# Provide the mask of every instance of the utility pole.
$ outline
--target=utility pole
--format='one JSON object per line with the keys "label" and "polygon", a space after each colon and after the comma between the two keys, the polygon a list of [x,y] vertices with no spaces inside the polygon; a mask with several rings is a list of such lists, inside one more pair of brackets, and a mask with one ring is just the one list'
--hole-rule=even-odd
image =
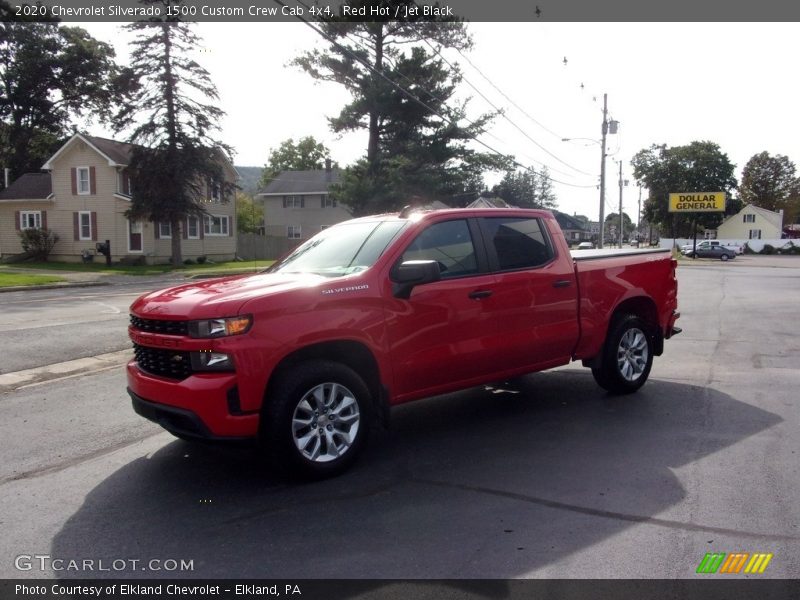
{"label": "utility pole", "polygon": [[604,93],[602,131],[601,154],[600,194],[599,221],[599,233],[598,248],[603,248],[604,244],[604,229],[605,189],[606,137],[608,132],[607,109],[607,93]]}
{"label": "utility pole", "polygon": [[641,240],[641,202],[642,190],[640,185],[639,187],[639,194],[637,212],[637,248]]}
{"label": "utility pole", "polygon": [[623,190],[622,167],[622,159],[619,162],[619,231],[618,240],[620,250],[623,246]]}

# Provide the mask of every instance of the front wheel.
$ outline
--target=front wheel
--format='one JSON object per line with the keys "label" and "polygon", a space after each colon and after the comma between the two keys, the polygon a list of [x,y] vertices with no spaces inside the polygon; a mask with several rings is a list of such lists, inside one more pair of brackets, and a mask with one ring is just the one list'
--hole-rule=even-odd
{"label": "front wheel", "polygon": [[601,366],[592,369],[592,373],[597,383],[602,387],[612,393],[619,394],[631,393],[637,390],[646,382],[652,366],[653,358],[653,346],[652,337],[647,333],[649,329],[642,319],[633,315],[625,315],[613,321],[605,342]]}
{"label": "front wheel", "polygon": [[281,473],[315,479],[338,475],[351,465],[360,451],[367,435],[371,402],[368,389],[359,375],[347,366],[332,361],[316,360],[299,364],[282,373],[271,390],[262,415],[261,442],[273,464]]}

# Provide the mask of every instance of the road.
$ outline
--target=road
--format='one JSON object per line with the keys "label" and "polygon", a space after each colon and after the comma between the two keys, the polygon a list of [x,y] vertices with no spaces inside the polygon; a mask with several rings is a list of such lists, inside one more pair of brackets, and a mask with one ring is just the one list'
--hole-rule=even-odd
{"label": "road", "polygon": [[[175,439],[131,412],[121,369],[37,384],[0,396],[0,431],[5,459],[0,466],[0,526],[0,577],[69,577],[450,578],[692,578],[705,552],[770,552],[775,555],[763,577],[800,577],[800,460],[798,341],[791,325],[796,321],[800,269],[707,264],[679,268],[682,335],[668,342],[645,387],[632,397],[610,397],[598,388],[587,371],[575,364],[493,388],[479,388],[401,407],[394,411],[391,431],[375,434],[365,455],[349,473],[332,480],[308,484],[277,481],[248,450],[193,445]],[[143,560],[113,572],[16,570],[14,557],[38,554],[64,559]],[[153,560],[192,560],[192,571],[141,571],[141,565]],[[124,317],[109,316],[107,325],[124,325]],[[119,308],[125,299],[106,302]]]}
{"label": "road", "polygon": [[0,374],[18,371],[84,357],[118,351],[131,346],[127,337],[128,307],[141,293],[179,281],[175,277],[147,278],[129,278],[125,283],[118,282],[111,286],[23,291],[0,294],[0,348],[13,348],[14,352],[6,353],[0,367]]}

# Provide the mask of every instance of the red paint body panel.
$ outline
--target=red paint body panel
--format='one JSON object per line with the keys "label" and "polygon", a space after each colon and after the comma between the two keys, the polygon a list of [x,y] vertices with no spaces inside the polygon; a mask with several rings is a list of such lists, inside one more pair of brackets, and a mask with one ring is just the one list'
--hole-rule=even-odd
{"label": "red paint body panel", "polygon": [[[131,314],[144,320],[183,321],[251,315],[253,324],[245,334],[209,340],[128,329],[133,341],[147,349],[194,353],[202,351],[224,353],[232,357],[235,371],[200,373],[177,380],[144,372],[134,360],[127,367],[130,391],[148,402],[192,412],[215,437],[246,437],[258,434],[260,410],[275,369],[292,354],[321,343],[340,342],[357,343],[374,357],[379,381],[391,405],[589,358],[599,353],[612,313],[625,301],[649,303],[663,335],[669,338],[675,318],[677,291],[673,262],[668,253],[641,252],[574,260],[555,220],[547,210],[442,210],[411,217],[370,269],[336,278],[304,274],[261,274],[230,277],[179,286],[146,294],[132,303]],[[485,268],[473,276],[447,279],[415,287],[408,300],[394,297],[390,271],[419,233],[434,223],[462,218],[474,223],[485,217],[536,218],[545,226],[553,258],[536,268],[502,272]],[[232,389],[238,403],[232,411]],[[477,299],[474,292],[491,292]]]}

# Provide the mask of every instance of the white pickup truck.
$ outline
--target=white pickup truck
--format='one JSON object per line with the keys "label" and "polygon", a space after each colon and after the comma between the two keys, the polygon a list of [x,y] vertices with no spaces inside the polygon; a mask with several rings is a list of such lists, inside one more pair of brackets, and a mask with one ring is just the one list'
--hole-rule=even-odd
{"label": "white pickup truck", "polygon": [[[724,244],[719,240],[697,240],[697,250],[708,249],[718,246],[724,247],[734,251],[738,255],[743,254],[743,246],[738,244]],[[691,243],[680,246],[680,252],[683,254],[691,253],[694,248],[694,244]]]}

